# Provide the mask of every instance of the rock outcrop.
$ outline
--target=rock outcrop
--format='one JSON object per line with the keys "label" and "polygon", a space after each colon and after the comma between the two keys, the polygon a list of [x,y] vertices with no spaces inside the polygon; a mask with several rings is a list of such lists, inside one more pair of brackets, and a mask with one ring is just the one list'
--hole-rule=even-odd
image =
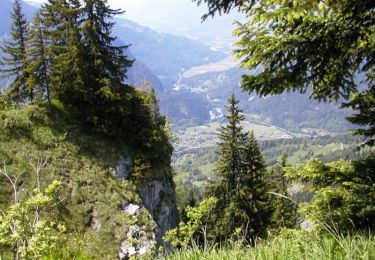
{"label": "rock outcrop", "polygon": [[178,212],[177,210],[175,193],[172,182],[167,179],[161,179],[159,180],[155,180],[147,184],[143,189],[140,194],[140,196],[145,207],[151,214],[154,220],[157,224],[159,228],[159,231],[157,235],[157,239],[159,243],[162,242],[162,237],[164,236],[165,232],[178,225]]}
{"label": "rock outcrop", "polygon": [[[158,178],[147,183],[141,190],[139,195],[140,199],[139,203],[124,203],[122,206],[122,210],[137,219],[143,207],[150,213],[149,218],[151,223],[153,221],[158,225],[153,230],[151,235],[144,231],[144,227],[137,225],[132,225],[129,229],[126,240],[122,242],[119,252],[120,259],[128,259],[133,256],[142,256],[148,253],[158,245],[166,246],[162,239],[165,233],[172,228],[178,225],[178,220],[179,220],[174,187],[173,186],[173,181],[165,173],[165,177],[160,177],[164,174],[153,174],[156,176],[160,176]],[[123,180],[127,180],[130,178],[131,170],[133,163],[130,157],[125,158],[121,157],[117,165],[113,168],[111,170],[112,175]],[[149,174],[153,177],[152,173]]]}
{"label": "rock outcrop", "polygon": [[[119,252],[119,260],[126,260],[132,257],[137,256],[141,257],[146,255],[150,253],[156,246],[156,235],[158,231],[157,225],[153,228],[152,232],[147,232],[147,227],[136,224],[132,224],[129,229],[126,236],[126,240],[122,241]],[[139,205],[131,203],[124,203],[121,209],[127,213],[135,219],[141,215],[142,211],[143,205]],[[147,221],[153,222],[152,216],[150,214]]]}

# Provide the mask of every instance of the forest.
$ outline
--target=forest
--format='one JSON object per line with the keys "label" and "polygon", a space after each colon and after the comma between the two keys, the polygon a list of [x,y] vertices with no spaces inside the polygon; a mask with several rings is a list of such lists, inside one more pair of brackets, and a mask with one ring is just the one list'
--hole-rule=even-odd
{"label": "forest", "polygon": [[344,1],[191,0],[196,6],[206,6],[208,11],[202,15],[202,23],[235,10],[244,15],[245,21],[237,21],[234,33],[237,39],[233,53],[243,70],[241,91],[261,97],[279,95],[293,91],[310,95],[310,99],[320,102],[338,102],[352,114],[346,119],[355,127],[347,134],[258,141],[253,131],[244,128],[245,114],[234,90],[227,100],[215,146],[188,154],[176,163],[173,154],[174,133],[169,121],[159,110],[158,94],[150,83],[145,81],[138,85],[127,83],[127,75],[136,60],[125,55],[129,46],[119,41],[113,33],[115,17],[124,13],[121,9],[112,9],[106,0],[49,0],[42,4],[30,22],[26,17],[20,0],[15,0],[12,8],[10,34],[2,40],[0,60],[0,75],[9,83],[0,90],[0,259],[323,259],[375,259],[375,158],[372,150],[375,140],[375,87],[374,83],[375,23],[375,4],[372,0]]}

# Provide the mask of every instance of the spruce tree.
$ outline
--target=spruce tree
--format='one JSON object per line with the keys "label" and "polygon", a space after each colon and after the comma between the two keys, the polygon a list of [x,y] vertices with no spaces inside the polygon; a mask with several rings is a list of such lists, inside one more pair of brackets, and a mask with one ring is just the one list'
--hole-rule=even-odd
{"label": "spruce tree", "polygon": [[228,121],[227,125],[223,126],[219,134],[219,159],[217,169],[218,174],[222,177],[219,183],[214,184],[208,193],[218,199],[217,205],[214,209],[210,236],[220,240],[231,238],[236,238],[240,235],[253,242],[256,238],[265,234],[265,231],[269,223],[272,211],[271,212],[269,197],[267,193],[269,185],[267,184],[265,164],[253,133],[249,134],[244,133],[241,123],[245,118],[238,106],[239,101],[233,95],[229,98],[227,107],[228,113],[226,117]]}
{"label": "spruce tree", "polygon": [[27,80],[27,84],[33,89],[36,97],[41,98],[46,97],[50,106],[50,89],[49,76],[50,72],[49,63],[49,55],[46,49],[46,42],[43,25],[39,10],[35,15],[32,23],[31,23],[29,36],[28,43],[28,47],[27,52],[31,62],[28,63],[27,70],[29,76]]}
{"label": "spruce tree", "polygon": [[9,94],[10,98],[17,103],[21,103],[26,101],[28,97],[31,101],[33,98],[33,91],[28,87],[26,82],[28,76],[26,70],[28,59],[26,51],[26,43],[28,35],[28,23],[22,11],[21,5],[19,0],[15,0],[12,13],[11,14],[12,23],[11,28],[10,38],[6,40],[1,48],[2,52],[6,55],[2,58],[1,65],[4,67],[1,71],[3,77],[11,77],[13,80],[10,85]]}
{"label": "spruce tree", "polygon": [[365,136],[368,139],[363,143],[365,144],[373,146],[375,145],[375,80],[375,75],[373,75],[369,85],[368,89],[360,93],[356,93],[351,96],[351,100],[349,102],[344,104],[344,107],[349,107],[353,109],[358,111],[358,113],[354,114],[347,118],[351,123],[361,126],[361,128],[354,130],[353,133]]}
{"label": "spruce tree", "polygon": [[217,167],[217,171],[223,178],[227,183],[227,191],[234,189],[236,185],[237,176],[239,175],[241,166],[241,160],[240,156],[241,146],[241,141],[244,139],[243,128],[240,123],[245,119],[241,109],[238,106],[239,101],[236,98],[234,94],[232,94],[228,101],[226,108],[228,114],[226,115],[227,123],[224,127],[223,125],[218,136],[219,140],[219,159]]}
{"label": "spruce tree", "polygon": [[298,218],[297,205],[289,198],[290,196],[288,192],[288,182],[285,176],[285,172],[284,168],[287,167],[287,156],[283,155],[280,160],[271,170],[272,191],[277,194],[274,194],[273,201],[274,211],[272,217],[272,226],[276,228],[284,227],[285,228],[295,228],[298,223]]}
{"label": "spruce tree", "polygon": [[50,64],[51,70],[50,80],[53,87],[53,95],[66,105],[73,103],[84,90],[84,80],[83,80],[85,68],[83,60],[83,51],[81,27],[82,23],[82,9],[79,0],[49,0],[42,8],[42,19],[45,26],[45,33],[47,40],[46,48],[51,56]]}
{"label": "spruce tree", "polygon": [[215,208],[213,208],[212,221],[213,225],[209,228],[210,232],[209,236],[218,240],[226,239],[232,235],[235,229],[235,225],[233,216],[238,210],[237,203],[234,204],[232,199],[233,191],[236,187],[236,182],[241,170],[241,146],[244,138],[243,129],[241,123],[245,118],[241,110],[238,106],[239,102],[233,93],[229,98],[226,106],[227,114],[226,116],[227,124],[222,126],[218,135],[219,141],[218,145],[219,147],[218,153],[219,159],[217,163],[216,172],[221,178],[219,182],[212,185],[209,189],[207,195],[217,197],[218,201]]}
{"label": "spruce tree", "polygon": [[244,212],[246,223],[247,238],[252,239],[265,235],[266,229],[270,222],[272,211],[270,196],[267,192],[270,190],[270,179],[267,173],[265,162],[259,148],[257,141],[253,132],[252,132],[247,135],[242,148],[241,160],[241,171],[238,177],[237,185],[238,187],[234,198],[240,205],[240,209]]}
{"label": "spruce tree", "polygon": [[124,13],[120,10],[114,10],[109,7],[106,0],[84,0],[83,17],[84,15],[83,27],[84,59],[86,63],[86,68],[87,72],[85,85],[87,89],[87,94],[86,101],[92,102],[96,102],[100,104],[103,99],[116,99],[116,97],[123,87],[123,81],[126,77],[127,68],[132,65],[132,61],[126,58],[123,52],[128,46],[114,46],[113,42],[117,39],[111,35],[114,24],[111,20],[114,16]]}

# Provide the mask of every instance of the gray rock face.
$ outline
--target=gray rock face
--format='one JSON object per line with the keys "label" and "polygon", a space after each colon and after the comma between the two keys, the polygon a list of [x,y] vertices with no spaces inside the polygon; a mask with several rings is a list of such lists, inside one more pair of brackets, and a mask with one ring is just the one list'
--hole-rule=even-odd
{"label": "gray rock face", "polygon": [[123,241],[121,245],[119,253],[119,257],[121,260],[125,260],[135,256],[144,256],[154,249],[156,244],[155,236],[154,232],[152,237],[148,237],[141,227],[137,225],[131,226],[127,235],[127,240]]}
{"label": "gray rock face", "polygon": [[95,232],[99,232],[101,228],[101,224],[97,216],[97,212],[96,209],[92,209],[89,214],[90,214],[89,225]]}
{"label": "gray rock face", "polygon": [[115,167],[110,169],[111,171],[112,176],[119,178],[123,180],[128,180],[131,173],[131,169],[133,165],[133,162],[131,158],[129,157],[123,158],[125,157],[121,156],[116,166]]}
{"label": "gray rock face", "polygon": [[174,190],[171,181],[164,179],[166,180],[155,180],[149,183],[141,192],[140,196],[145,207],[151,214],[153,218],[157,224],[160,230],[157,235],[158,242],[162,242],[161,240],[165,233],[165,232],[178,225],[178,213],[176,203],[175,191]]}
{"label": "gray rock face", "polygon": [[[152,235],[147,235],[143,228],[137,225],[132,225],[127,234],[127,239],[121,243],[121,246],[119,252],[119,258],[123,260],[128,259],[133,256],[141,256],[150,252],[157,244],[167,246],[162,240],[162,238],[167,231],[177,226],[179,221],[175,193],[172,181],[167,178],[152,181],[149,183],[141,190],[140,195],[141,201],[135,204],[129,203],[124,203],[121,209],[136,219],[144,206],[150,214],[150,221],[154,220],[158,226],[153,229]],[[111,169],[112,175],[123,180],[128,180],[130,176],[133,163],[130,157],[121,157],[115,167]]]}

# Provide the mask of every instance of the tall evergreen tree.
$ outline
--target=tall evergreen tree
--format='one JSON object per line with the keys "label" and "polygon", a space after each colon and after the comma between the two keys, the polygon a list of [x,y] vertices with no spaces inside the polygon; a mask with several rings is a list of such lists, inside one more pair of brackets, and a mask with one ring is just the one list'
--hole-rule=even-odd
{"label": "tall evergreen tree", "polygon": [[5,55],[0,64],[5,67],[1,71],[3,77],[12,77],[13,80],[10,86],[9,94],[12,100],[18,103],[25,102],[28,97],[31,101],[33,98],[33,94],[32,89],[28,88],[26,81],[27,81],[27,74],[26,69],[28,61],[26,50],[26,43],[28,35],[28,23],[22,11],[21,5],[19,0],[15,0],[12,13],[11,14],[12,21],[10,37],[8,40],[5,40],[4,45],[0,48]]}
{"label": "tall evergreen tree", "polygon": [[359,112],[354,114],[347,118],[351,123],[361,126],[362,127],[353,131],[354,134],[359,134],[368,137],[364,144],[366,144],[374,146],[375,144],[375,84],[374,80],[375,76],[375,72],[370,81],[368,89],[362,92],[353,94],[350,101],[344,104],[344,107],[349,107]]}
{"label": "tall evergreen tree", "polygon": [[49,67],[49,55],[46,48],[46,42],[45,38],[43,25],[39,10],[35,15],[30,27],[30,31],[29,35],[27,52],[30,60],[27,67],[27,71],[29,75],[27,80],[27,84],[32,88],[36,97],[42,98],[47,97],[48,103],[50,106],[50,89],[49,76],[50,72]]}
{"label": "tall evergreen tree", "polygon": [[83,49],[81,28],[82,22],[82,9],[79,0],[49,0],[42,8],[42,17],[45,28],[45,33],[47,40],[46,47],[51,56],[50,66],[52,72],[50,78],[53,88],[53,95],[60,99],[64,104],[68,104],[75,100],[75,97],[80,95],[85,89],[83,77],[85,72],[85,68],[83,60]]}
{"label": "tall evergreen tree", "polygon": [[242,212],[243,211],[248,219],[247,227],[248,237],[253,239],[256,237],[264,235],[267,227],[269,225],[272,213],[271,203],[269,194],[267,193],[270,189],[270,179],[267,173],[265,162],[259,148],[257,141],[253,132],[252,132],[247,135],[242,148],[241,160],[241,171],[238,177],[237,186],[238,191],[236,193],[235,199],[240,203]]}
{"label": "tall evergreen tree", "polygon": [[84,15],[83,27],[84,59],[86,63],[86,69],[88,73],[85,78],[86,82],[87,94],[86,101],[101,103],[100,99],[116,99],[116,97],[123,86],[123,80],[125,79],[127,70],[132,64],[131,60],[127,59],[123,52],[128,46],[114,46],[113,43],[116,39],[116,37],[111,36],[112,29],[115,23],[110,20],[115,16],[124,13],[120,10],[114,10],[109,7],[106,0],[84,0],[83,17]]}
{"label": "tall evergreen tree", "polygon": [[271,173],[272,189],[271,189],[277,197],[273,197],[273,201],[274,211],[272,217],[272,226],[276,228],[284,227],[287,228],[293,228],[297,226],[298,222],[298,218],[297,206],[294,202],[289,199],[288,186],[288,182],[285,176],[285,172],[284,168],[287,167],[287,156],[283,155],[278,163],[271,169]]}
{"label": "tall evergreen tree", "polygon": [[228,114],[226,115],[227,123],[226,125],[221,127],[221,130],[219,134],[219,145],[220,149],[219,154],[219,159],[217,167],[217,171],[224,179],[227,183],[227,189],[230,190],[234,189],[236,186],[236,181],[239,174],[241,170],[241,160],[240,156],[241,152],[241,143],[244,137],[243,128],[240,123],[245,119],[241,109],[238,106],[239,101],[236,98],[234,94],[232,94],[228,101],[226,108]]}
{"label": "tall evergreen tree", "polygon": [[269,196],[267,195],[268,187],[266,176],[266,170],[263,158],[259,150],[255,137],[253,133],[249,134],[244,133],[241,123],[245,118],[238,106],[239,101],[233,95],[229,98],[227,107],[228,113],[227,117],[228,123],[222,127],[219,136],[220,141],[219,146],[219,158],[217,170],[222,177],[221,181],[213,186],[210,190],[208,194],[218,198],[218,202],[214,210],[212,232],[211,236],[221,240],[240,235],[245,237],[251,241],[264,234],[269,223],[272,212],[270,206]]}

